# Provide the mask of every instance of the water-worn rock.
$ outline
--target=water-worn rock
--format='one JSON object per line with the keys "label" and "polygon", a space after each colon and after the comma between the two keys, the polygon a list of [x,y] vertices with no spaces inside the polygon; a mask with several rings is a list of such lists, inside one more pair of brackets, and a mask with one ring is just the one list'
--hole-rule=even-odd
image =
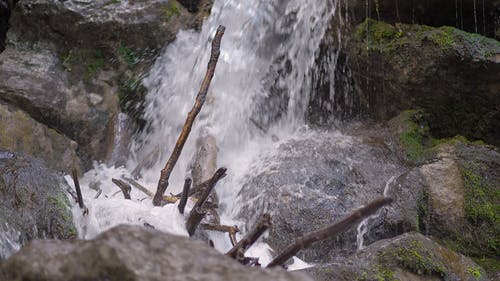
{"label": "water-worn rock", "polygon": [[243,266],[231,259],[217,252],[212,248],[198,241],[191,241],[185,238],[171,235],[147,228],[135,226],[118,226],[89,241],[76,241],[68,242],[53,240],[47,240],[35,241],[7,260],[0,263],[0,279],[5,280],[61,281],[70,280],[76,281],[91,280],[126,280],[130,281],[135,280],[147,281],[160,280],[232,280],[288,280],[306,281],[311,279],[303,273],[289,273],[279,268],[270,270]]}
{"label": "water-worn rock", "polygon": [[[352,211],[382,194],[387,183],[402,174],[405,170],[393,156],[385,142],[374,140],[363,140],[342,135],[338,133],[316,133],[284,142],[272,153],[259,162],[258,166],[249,171],[249,176],[242,188],[239,195],[241,210],[238,217],[245,222],[248,230],[262,212],[270,212],[273,226],[267,239],[272,248],[278,252],[303,234],[335,222]],[[352,229],[336,238],[320,242],[299,253],[299,257],[309,261],[327,261],[338,255],[351,254],[356,248],[356,230]],[[394,216],[392,221],[384,220],[393,212],[400,213],[396,204],[395,207],[386,209],[378,218],[373,220],[372,225],[377,225],[380,231],[374,240],[391,237],[401,233],[403,224],[413,224],[404,222],[404,218],[398,215]]]}
{"label": "water-worn rock", "polygon": [[[58,56],[45,44],[40,44],[33,46],[20,42],[15,48],[8,47],[0,56],[0,74],[2,78],[0,82],[0,99],[25,111],[34,119],[62,133],[79,144],[79,153],[82,158],[89,158],[93,156],[98,159],[97,155],[102,155],[107,148],[106,144],[112,136],[107,135],[108,130],[112,130],[113,116],[118,109],[117,100],[112,88],[103,81],[99,83],[99,94],[88,92],[82,82],[70,81],[69,75],[60,64]],[[101,97],[97,102],[96,97]]]}
{"label": "water-worn rock", "polygon": [[54,169],[68,172],[73,167],[80,167],[80,161],[76,153],[77,144],[73,141],[46,126],[39,123],[22,111],[0,102],[0,136],[0,149],[13,152],[21,152],[31,156],[45,160],[48,166]]}
{"label": "water-worn rock", "polygon": [[440,280],[447,281],[466,281],[489,280],[485,271],[471,260],[446,248],[419,233],[407,233],[394,238],[379,241],[358,252],[350,257],[331,264],[317,266],[306,270],[317,280],[328,281],[375,280],[436,281]]}
{"label": "water-worn rock", "polygon": [[76,237],[76,229],[74,225],[68,199],[63,188],[62,178],[49,169],[39,160],[29,157],[0,150],[0,251],[0,260],[11,253],[18,247],[33,239],[40,238],[51,238],[66,239]]}

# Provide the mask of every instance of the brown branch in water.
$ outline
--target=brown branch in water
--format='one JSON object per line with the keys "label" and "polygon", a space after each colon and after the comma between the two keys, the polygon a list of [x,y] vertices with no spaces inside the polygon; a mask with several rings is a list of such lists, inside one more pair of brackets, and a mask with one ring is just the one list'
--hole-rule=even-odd
{"label": "brown branch in water", "polygon": [[179,212],[182,214],[184,214],[184,210],[186,205],[189,194],[189,191],[192,181],[189,177],[185,181],[182,194],[178,207]]}
{"label": "brown branch in water", "polygon": [[221,225],[211,224],[201,224],[201,227],[205,229],[206,230],[223,232],[227,232],[229,235],[230,240],[233,247],[237,244],[236,235],[236,233],[240,232],[239,228],[236,226]]}
{"label": "brown branch in water", "polygon": [[317,231],[315,231],[305,235],[297,240],[271,261],[267,267],[281,266],[289,259],[295,255],[301,250],[310,246],[312,243],[324,240],[335,236],[345,231],[358,222],[374,214],[382,207],[392,202],[393,200],[387,197],[382,197],[375,200],[363,207],[355,211],[340,221]]}
{"label": "brown branch in water", "polygon": [[[191,196],[192,196],[205,190],[209,185],[211,179],[209,179],[191,188],[190,189],[188,195]],[[176,197],[180,197],[182,196],[182,192],[174,195],[172,196]],[[225,175],[224,176],[225,178]]]}
{"label": "brown branch in water", "polygon": [[179,158],[185,143],[189,135],[194,122],[204,103],[205,102],[209,86],[213,77],[220,53],[220,49],[221,39],[225,30],[225,26],[219,26],[212,42],[211,56],[207,67],[207,71],[201,86],[194,105],[192,109],[188,114],[187,118],[168,161],[162,170],[155,195],[153,199],[153,204],[156,206],[160,206],[163,200],[163,196],[168,186],[170,175],[176,163]]}
{"label": "brown branch in water", "polygon": [[245,252],[258,240],[261,235],[265,233],[265,231],[271,227],[271,219],[270,215],[266,213],[261,216],[257,223],[251,231],[234,246],[231,250],[226,253],[227,256],[231,257],[240,261],[243,261]]}
{"label": "brown branch in water", "polygon": [[223,178],[226,174],[227,168],[219,168],[212,177],[207,188],[203,193],[196,203],[191,212],[186,223],[186,228],[190,236],[191,236],[195,233],[196,229],[201,221],[203,219],[207,212],[203,207],[210,194],[219,180]]}
{"label": "brown branch in water", "polygon": [[84,204],[80,186],[78,178],[77,170],[73,168],[72,172],[72,176],[76,191],[77,197],[77,201],[79,205],[79,207],[83,210],[83,214],[86,215],[88,212],[88,210]]}
{"label": "brown branch in water", "polygon": [[112,182],[121,189],[125,199],[130,200],[131,198],[130,194],[131,190],[131,186],[127,183],[123,181],[118,179],[112,178]]}
{"label": "brown branch in water", "polygon": [[152,198],[154,195],[153,193],[143,186],[133,179],[131,178],[127,178],[126,176],[125,180],[126,180],[133,186],[147,195]]}

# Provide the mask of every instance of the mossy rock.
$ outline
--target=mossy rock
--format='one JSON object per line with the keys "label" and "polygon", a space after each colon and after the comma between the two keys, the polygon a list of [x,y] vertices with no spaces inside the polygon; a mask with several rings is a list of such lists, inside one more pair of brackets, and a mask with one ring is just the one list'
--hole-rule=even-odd
{"label": "mossy rock", "polygon": [[[41,238],[48,238],[67,239],[76,238],[77,232],[73,222],[73,218],[68,198],[64,190],[67,186],[62,179],[62,175],[57,175],[41,161],[30,157],[3,151],[0,151],[0,224],[8,226],[9,236],[0,240],[0,249],[9,248],[14,244],[23,245],[32,239]],[[0,253],[0,257],[10,253]]]}

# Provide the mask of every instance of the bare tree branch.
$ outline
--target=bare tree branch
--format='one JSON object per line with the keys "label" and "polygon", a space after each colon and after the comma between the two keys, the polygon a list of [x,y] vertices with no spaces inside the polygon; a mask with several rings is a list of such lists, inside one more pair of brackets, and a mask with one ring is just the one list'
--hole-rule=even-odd
{"label": "bare tree branch", "polygon": [[226,254],[226,255],[238,260],[244,259],[244,254],[258,239],[261,235],[265,233],[265,231],[271,227],[271,219],[270,215],[266,213],[261,216],[257,223],[251,231],[242,239],[229,251]]}
{"label": "bare tree branch", "polygon": [[314,242],[321,241],[339,234],[340,233],[345,231],[358,222],[372,215],[385,205],[390,204],[393,200],[387,197],[381,197],[362,207],[352,213],[340,221],[317,231],[312,232],[303,236],[289,246],[269,263],[267,267],[271,267],[283,265],[286,261],[295,255],[301,250],[308,247]]}
{"label": "bare tree branch", "polygon": [[192,109],[188,114],[186,121],[168,161],[162,170],[158,184],[156,193],[153,199],[153,205],[158,206],[162,205],[163,196],[168,186],[171,173],[176,163],[179,158],[185,143],[189,135],[196,117],[200,111],[206,99],[207,92],[214,74],[220,53],[220,49],[221,39],[225,30],[225,26],[219,26],[212,42],[211,56],[207,67],[207,71],[204,79],[202,83],[194,105]]}

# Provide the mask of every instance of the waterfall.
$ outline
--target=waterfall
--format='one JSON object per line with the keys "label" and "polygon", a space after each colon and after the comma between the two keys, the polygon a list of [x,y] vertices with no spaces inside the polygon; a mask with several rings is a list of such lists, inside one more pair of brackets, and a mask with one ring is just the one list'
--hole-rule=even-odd
{"label": "waterfall", "polygon": [[[131,148],[132,154],[124,167],[115,168],[96,163],[94,169],[85,174],[81,180],[82,190],[89,212],[89,216],[83,216],[77,207],[72,208],[81,238],[88,239],[118,224],[149,224],[160,230],[180,235],[187,235],[184,225],[184,217],[178,213],[176,205],[172,204],[161,207],[153,207],[150,199],[136,190],[132,190],[132,200],[123,200],[116,187],[111,182],[111,178],[130,177],[135,166],[144,159],[150,157],[149,164],[145,166],[138,181],[154,193],[161,169],[168,158],[184,123],[187,114],[193,104],[206,68],[210,51],[211,39],[218,25],[226,25],[226,31],[222,41],[221,54],[205,105],[197,119],[179,160],[171,176],[167,194],[181,191],[185,177],[189,175],[191,162],[196,151],[196,140],[207,133],[215,137],[218,149],[216,166],[228,168],[228,176],[216,186],[221,202],[221,221],[226,224],[234,223],[231,216],[232,210],[237,209],[233,200],[239,189],[239,182],[256,155],[274,144],[273,136],[280,138],[292,134],[304,126],[304,117],[311,89],[311,76],[319,46],[331,19],[337,12],[338,4],[337,0],[304,1],[300,0],[256,1],[216,0],[210,16],[204,23],[199,33],[191,30],[180,31],[175,41],[165,47],[144,81],[148,91],[144,118],[148,121],[148,126],[135,140]],[[227,250],[229,239],[213,237],[216,248],[222,251]],[[267,133],[263,133],[251,120],[254,116],[266,129]],[[188,202],[187,210],[193,205]]]}

